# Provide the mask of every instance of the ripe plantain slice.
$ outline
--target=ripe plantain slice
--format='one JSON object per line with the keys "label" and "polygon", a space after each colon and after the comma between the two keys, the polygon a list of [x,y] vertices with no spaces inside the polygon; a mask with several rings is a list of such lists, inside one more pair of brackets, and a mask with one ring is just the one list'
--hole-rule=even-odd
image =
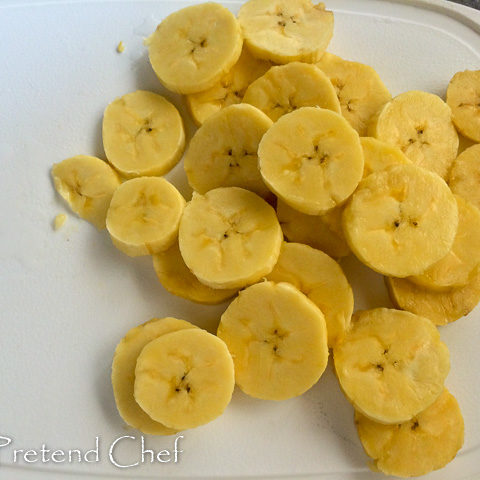
{"label": "ripe plantain slice", "polygon": [[138,357],[136,365],[134,391],[135,399],[142,409],[153,419],[173,429],[180,430],[197,427],[213,420],[223,413],[231,399],[235,383],[233,360],[225,343],[217,337],[202,329],[184,329],[160,337],[152,341],[145,346]]}
{"label": "ripe plantain slice", "polygon": [[351,249],[360,260],[375,271],[391,276],[402,277],[419,274],[446,255],[451,248],[456,234],[458,222],[458,211],[455,198],[446,184],[438,175],[417,166],[405,164],[392,166],[370,175],[363,180],[344,211],[343,218],[344,233]]}
{"label": "ripe plantain slice", "polygon": [[305,245],[297,243],[284,243],[278,261],[273,270],[266,278],[274,282],[287,282],[295,286],[319,307],[325,317],[328,336],[328,346],[333,347],[338,341],[342,339],[349,327],[353,310],[354,300],[352,289],[340,265],[325,253]]}
{"label": "ripe plantain slice", "polygon": [[330,53],[326,52],[316,64],[329,78],[335,88],[337,96],[341,106],[342,114],[361,136],[366,135],[368,123],[373,115],[384,105],[391,100],[391,95],[375,70],[371,66],[356,62],[348,61]]}
{"label": "ripe plantain slice", "polygon": [[364,178],[374,172],[382,170],[391,165],[403,164],[407,164],[411,163],[409,159],[398,148],[384,142],[378,140],[372,137],[361,137],[360,140],[364,155]]}
{"label": "ripe plantain slice", "polygon": [[311,0],[249,0],[240,9],[238,17],[245,39],[246,44],[254,56],[281,64],[297,61],[312,63],[318,61],[325,51],[333,35],[334,18],[332,12],[326,10],[323,3],[314,5]]}
{"label": "ripe plantain slice", "polygon": [[471,279],[473,271],[480,265],[480,211],[474,206],[470,204],[459,196],[455,196],[457,203],[459,215],[459,220],[457,232],[454,242],[451,249],[446,256],[441,259],[430,267],[420,275],[408,278],[413,282],[434,290],[444,290],[453,287],[459,287],[467,285]]}
{"label": "ripe plantain slice", "polygon": [[168,435],[176,433],[175,429],[171,429],[149,417],[139,406],[134,397],[135,370],[137,359],[143,348],[151,341],[163,335],[184,329],[198,328],[194,325],[184,320],[169,317],[159,319],[155,318],[143,324],[131,329],[119,343],[116,348],[113,360],[111,378],[116,405],[120,415],[127,424],[138,429],[144,433],[158,435]]}
{"label": "ripe plantain slice", "polygon": [[431,405],[407,422],[394,425],[384,425],[369,419],[360,413],[355,411],[355,422],[360,439],[365,451],[374,461],[374,469],[389,475],[404,477],[420,476],[443,467],[452,460],[463,445],[464,437],[464,421],[458,403],[453,395],[445,389],[438,399]]}
{"label": "ripe plantain slice", "polygon": [[149,59],[154,71],[162,84],[170,90],[178,93],[189,94],[200,92],[213,87],[230,70],[240,57],[243,41],[240,27],[234,15],[227,9],[218,3],[209,2],[187,7],[174,12],[164,19],[147,41],[149,48]]}
{"label": "ripe plantain slice", "polygon": [[236,384],[246,393],[256,398],[271,400],[282,400],[294,397],[302,394],[316,383],[326,368],[328,358],[327,335],[324,316],[315,304],[293,286],[287,283],[262,282],[251,286],[240,292],[238,297],[233,301],[222,316],[218,329],[217,335],[226,342],[234,360]]}
{"label": "ripe plantain slice", "polygon": [[480,300],[480,270],[478,267],[472,274],[468,284],[462,287],[455,288],[451,288],[445,291],[432,290],[415,284],[407,279],[393,278],[386,277],[385,280],[390,298],[397,307],[423,316],[430,319],[436,325],[443,325],[455,321],[471,312]]}
{"label": "ripe plantain slice", "polygon": [[306,244],[312,247],[323,251],[334,258],[338,258],[346,256],[350,253],[350,249],[344,237],[341,220],[343,211],[343,207],[337,207],[329,211],[323,215],[306,215],[292,208],[278,198],[277,200],[276,212],[283,232],[288,241]]}
{"label": "ripe plantain slice", "polygon": [[290,206],[306,214],[319,215],[343,203],[355,190],[362,176],[364,167],[363,154],[358,134],[341,115],[325,109],[313,107],[303,107],[280,118],[267,132],[261,140],[258,151],[260,171],[265,182],[271,190]]}
{"label": "ripe plantain slice", "polygon": [[341,114],[340,105],[332,85],[328,78],[323,72],[313,65],[297,62],[285,65],[273,67],[249,86],[244,95],[243,102],[253,105],[261,110],[275,122],[283,115],[305,106],[316,106],[328,109]]}
{"label": "ripe plantain slice", "polygon": [[457,72],[450,81],[447,91],[446,98],[447,103],[452,110],[452,116],[453,122],[460,133],[476,142],[480,142],[480,70],[471,71],[467,70],[462,72]]}
{"label": "ripe plantain slice", "polygon": [[470,147],[463,151],[455,160],[450,172],[449,185],[453,192],[459,195],[480,209],[480,143]]}
{"label": "ripe plantain slice", "polygon": [[163,175],[173,168],[179,161],[183,153],[185,145],[185,136],[182,118],[175,106],[161,96],[151,92],[138,90],[118,98],[108,105],[104,113],[102,131],[104,149],[108,159],[117,170],[124,176],[128,178],[149,175]]}
{"label": "ripe plantain slice", "polygon": [[181,220],[179,234],[179,245],[182,256],[187,266],[202,283],[213,288],[240,288],[258,281],[272,270],[278,258],[283,238],[281,229],[273,208],[264,200],[252,192],[236,187],[225,187],[211,190],[204,195],[195,193],[185,210]]}
{"label": "ripe plantain slice", "polygon": [[459,139],[451,119],[451,109],[439,96],[430,93],[419,91],[410,91],[399,95],[389,102],[375,115],[370,124],[368,130],[369,135],[400,148],[413,163],[436,173],[446,179],[450,168],[457,155]]}
{"label": "ripe plantain slice", "polygon": [[192,139],[184,160],[184,166],[190,186],[196,191],[203,194],[212,189],[220,187],[238,186],[253,191],[264,198],[270,194],[259,172],[257,151],[260,140],[273,123],[262,111],[250,105],[244,104],[236,104],[225,108],[213,115],[197,130]]}
{"label": "ripe plantain slice", "polygon": [[117,174],[106,162],[95,157],[83,155],[79,155],[66,159],[53,166],[51,172],[56,190],[68,204],[72,210],[82,218],[89,221],[99,229],[104,229],[107,212],[113,193],[120,184],[120,180]]}
{"label": "ripe plantain slice", "polygon": [[201,283],[186,266],[179,249],[178,243],[176,243],[166,251],[153,255],[153,263],[155,271],[160,282],[167,291],[173,294],[197,303],[211,305],[221,303],[237,294],[237,289],[213,289]]}
{"label": "ripe plantain slice", "polygon": [[141,177],[124,182],[114,193],[107,214],[106,225],[113,243],[119,250],[132,257],[158,253],[169,248],[176,241],[180,220],[185,204],[185,200],[175,187],[162,177]]}
{"label": "ripe plantain slice", "polygon": [[198,93],[187,95],[186,98],[188,108],[193,119],[198,126],[202,125],[206,119],[223,108],[242,102],[245,93],[248,86],[255,80],[264,74],[271,66],[270,62],[265,61],[254,58],[244,45],[240,58],[230,71],[223,76],[219,82],[209,89]]}
{"label": "ripe plantain slice", "polygon": [[334,359],[337,376],[344,393],[356,409],[368,417],[381,423],[388,424],[406,422],[433,403],[442,394],[444,382],[450,368],[448,347],[441,341],[437,328],[427,319],[404,311],[382,308],[355,313],[352,319],[352,326],[343,340],[334,349]]}

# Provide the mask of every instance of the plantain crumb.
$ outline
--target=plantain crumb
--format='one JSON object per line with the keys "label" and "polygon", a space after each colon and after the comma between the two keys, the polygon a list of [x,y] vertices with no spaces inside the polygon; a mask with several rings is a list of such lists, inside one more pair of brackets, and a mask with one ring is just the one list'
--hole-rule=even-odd
{"label": "plantain crumb", "polygon": [[118,53],[122,53],[125,49],[125,45],[124,45],[123,41],[120,41],[119,44],[118,44],[116,49]]}
{"label": "plantain crumb", "polygon": [[67,218],[66,214],[59,214],[55,217],[54,222],[54,229],[57,230],[61,228],[65,222]]}

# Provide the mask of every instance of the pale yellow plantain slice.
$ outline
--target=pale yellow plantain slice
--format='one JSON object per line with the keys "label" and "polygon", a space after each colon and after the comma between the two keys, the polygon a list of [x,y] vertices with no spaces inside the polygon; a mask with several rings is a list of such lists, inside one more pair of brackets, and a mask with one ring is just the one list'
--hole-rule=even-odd
{"label": "pale yellow plantain slice", "polygon": [[431,405],[407,422],[394,425],[384,425],[369,419],[359,412],[355,412],[355,422],[359,436],[366,453],[373,459],[373,469],[391,475],[402,477],[420,476],[443,467],[453,460],[463,444],[464,438],[464,421],[457,401],[454,396],[445,389],[438,399]]}
{"label": "pale yellow plantain slice", "polygon": [[349,327],[353,310],[354,300],[352,289],[340,265],[325,253],[321,251],[299,243],[284,243],[278,261],[273,270],[266,278],[274,282],[288,282],[296,287],[318,306],[324,315],[326,323],[328,336],[328,346],[333,347],[338,341],[342,339]]}
{"label": "pale yellow plantain slice", "polygon": [[407,421],[431,405],[442,394],[445,379],[450,368],[448,347],[441,341],[438,331],[429,319],[399,310],[378,308],[355,313],[352,319],[352,326],[342,341],[334,349],[334,360],[336,373],[342,389],[354,407],[369,418],[384,424],[395,424]]}
{"label": "pale yellow plantain slice", "polygon": [[447,91],[446,98],[447,103],[452,110],[452,119],[458,131],[476,142],[480,142],[480,70],[473,71],[467,70],[462,72],[457,72],[450,81]]}
{"label": "pale yellow plantain slice", "polygon": [[392,165],[411,163],[409,159],[403,154],[399,148],[378,140],[372,137],[361,137],[360,140],[364,155],[364,177],[365,177],[374,172],[382,170]]}
{"label": "pale yellow plantain slice", "polygon": [[343,207],[337,207],[329,211],[323,215],[307,215],[292,208],[278,198],[277,200],[276,212],[283,232],[288,241],[306,244],[312,247],[323,251],[334,258],[338,258],[346,256],[350,253],[350,249],[344,237],[342,226],[342,219]]}
{"label": "pale yellow plantain slice", "polygon": [[443,325],[455,321],[464,316],[468,315],[480,301],[480,269],[477,268],[472,274],[467,285],[456,288],[451,288],[445,291],[432,290],[418,285],[406,279],[394,278],[385,278],[388,292],[393,304],[400,308],[423,316],[430,319],[436,325]]}
{"label": "pale yellow plantain slice", "polygon": [[155,318],[128,331],[124,338],[120,341],[116,348],[113,360],[111,378],[116,405],[120,415],[127,424],[147,434],[160,435],[172,435],[178,431],[171,429],[162,424],[151,419],[141,408],[135,400],[134,393],[135,370],[137,359],[144,346],[153,340],[165,334],[184,329],[198,328],[194,325],[184,320],[169,317],[159,319]]}
{"label": "pale yellow plantain slice", "polygon": [[270,62],[254,58],[245,46],[244,46],[240,57],[235,65],[212,87],[207,90],[186,96],[187,105],[193,119],[198,126],[202,125],[206,119],[223,108],[242,102],[245,92],[250,84],[265,73],[272,65]]}
{"label": "pale yellow plantain slice", "polygon": [[343,219],[344,232],[351,249],[360,260],[375,271],[389,276],[404,277],[419,274],[446,255],[453,245],[458,223],[458,210],[454,196],[444,181],[434,173],[414,165],[405,164],[391,166],[368,176],[361,183],[344,210]]}
{"label": "pale yellow plantain slice", "polygon": [[153,255],[153,263],[156,274],[163,287],[170,293],[197,303],[210,305],[219,304],[232,297],[237,293],[237,289],[213,289],[200,282],[186,266],[179,249],[178,243],[176,243],[166,251]]}
{"label": "pale yellow plantain slice", "polygon": [[314,65],[296,62],[273,67],[249,86],[244,95],[243,102],[248,103],[260,109],[274,121],[278,120],[282,115],[307,106],[317,106],[340,113],[341,109],[333,87],[327,76]]}
{"label": "pale yellow plantain slice", "polygon": [[480,209],[480,144],[469,147],[463,151],[455,160],[451,169],[448,183],[453,192],[461,196],[466,200]]}
{"label": "pale yellow plantain slice", "polygon": [[334,18],[332,12],[326,10],[323,3],[313,4],[311,0],[248,0],[240,9],[238,17],[245,39],[246,44],[254,56],[281,64],[297,61],[313,63],[319,60],[325,51],[333,35]]}
{"label": "pale yellow plantain slice", "polygon": [[236,384],[246,393],[256,398],[271,400],[283,400],[300,395],[313,386],[321,376],[326,367],[328,358],[327,335],[324,316],[315,304],[293,286],[287,283],[262,282],[251,286],[241,291],[222,316],[216,335],[225,341],[234,360]]}
{"label": "pale yellow plantain slice", "polygon": [[366,135],[368,125],[373,115],[385,104],[391,100],[391,95],[375,70],[370,66],[357,62],[347,61],[327,51],[316,65],[328,76],[335,88],[342,110],[342,114],[357,131],[361,136]]}
{"label": "pale yellow plantain slice", "polygon": [[185,94],[197,93],[213,87],[230,70],[240,57],[243,41],[240,27],[235,17],[228,9],[217,3],[209,2],[200,4],[189,6],[174,12],[164,19],[158,26],[156,30],[147,40],[150,63],[161,83],[174,92]]}
{"label": "pale yellow plantain slice", "polygon": [[110,163],[125,177],[130,178],[149,175],[163,175],[173,168],[179,161],[183,153],[185,145],[185,134],[182,119],[176,107],[163,97],[151,92],[138,90],[118,98],[108,105],[104,113],[102,128],[103,143],[106,155]]}

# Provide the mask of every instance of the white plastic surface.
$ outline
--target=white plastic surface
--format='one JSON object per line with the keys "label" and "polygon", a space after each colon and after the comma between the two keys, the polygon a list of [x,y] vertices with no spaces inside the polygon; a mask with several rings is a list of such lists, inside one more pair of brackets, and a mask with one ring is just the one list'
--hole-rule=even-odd
{"label": "white plastic surface", "polygon": [[[330,365],[318,384],[302,397],[279,403],[255,400],[237,391],[225,415],[204,427],[181,433],[179,462],[144,464],[129,468],[116,468],[107,457],[111,442],[126,434],[137,438],[123,440],[115,452],[118,463],[129,464],[140,460],[140,433],[125,427],[116,411],[109,378],[111,359],[116,344],[128,329],[152,317],[169,315],[187,319],[213,331],[226,305],[204,308],[167,294],[158,283],[149,258],[130,259],[113,247],[106,233],[75,217],[54,193],[49,171],[52,163],[79,153],[102,156],[101,123],[103,108],[117,96],[141,88],[163,93],[182,110],[190,137],[194,130],[181,98],[163,90],[152,71],[142,41],[168,13],[194,2],[160,1],[147,2],[0,2],[0,279],[0,436],[12,438],[14,443],[0,449],[0,479],[80,478],[84,475],[103,478],[229,477],[289,476],[293,478],[352,479],[387,478],[371,472],[353,426],[352,409],[340,391]],[[459,70],[480,68],[480,13],[440,1],[328,0],[327,7],[335,11],[335,33],[329,51],[374,66],[394,95],[410,89],[423,89],[443,96],[450,77]],[[453,463],[425,479],[472,479],[480,477],[480,348],[480,309],[440,331],[450,349],[452,369],[446,384],[459,400],[466,423],[465,445]],[[381,277],[361,266],[352,256],[342,262],[355,290],[356,309],[390,305]],[[97,435],[100,441],[99,462],[13,462],[13,448],[39,450],[44,443],[48,449],[93,449]],[[146,448],[173,450],[174,437],[145,437]],[[186,196],[190,195],[181,164],[168,176]],[[69,216],[65,226],[55,233],[51,225],[55,216],[63,211]],[[123,54],[115,52],[120,39],[126,46]],[[226,3],[236,13],[241,2]]]}

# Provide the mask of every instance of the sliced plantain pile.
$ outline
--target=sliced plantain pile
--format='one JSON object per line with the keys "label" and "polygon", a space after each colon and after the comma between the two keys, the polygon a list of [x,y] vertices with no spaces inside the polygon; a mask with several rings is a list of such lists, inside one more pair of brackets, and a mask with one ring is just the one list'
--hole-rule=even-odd
{"label": "sliced plantain pile", "polygon": [[[219,319],[216,335],[173,317],[153,319],[128,331],[115,350],[111,377],[116,404],[123,422],[148,434],[168,435],[212,421],[226,410],[235,385],[254,398],[279,401],[302,395],[322,378],[331,348],[337,379],[354,410],[359,439],[375,470],[401,477],[422,475],[450,463],[463,444],[463,419],[456,398],[444,388],[450,365],[450,354],[436,327],[456,320],[472,311],[480,300],[480,145],[475,144],[458,155],[459,133],[475,142],[480,142],[480,71],[461,71],[452,77],[445,100],[432,93],[414,90],[393,97],[373,67],[326,53],[334,27],[334,13],[310,0],[247,0],[236,16],[220,4],[209,2],[183,8],[166,17],[147,40],[150,63],[163,87],[182,95],[197,129],[187,146],[184,123],[177,106],[156,93],[139,90],[115,99],[105,107],[102,132],[107,161],[81,154],[54,165],[51,172],[56,190],[76,214],[109,233],[113,244],[128,256],[151,255],[159,282],[169,293],[200,304],[219,304],[233,298]],[[373,271],[383,274],[394,308],[354,311],[354,292],[337,260],[352,253]],[[193,194],[187,199],[164,177],[180,160],[186,147],[183,167]]]}

